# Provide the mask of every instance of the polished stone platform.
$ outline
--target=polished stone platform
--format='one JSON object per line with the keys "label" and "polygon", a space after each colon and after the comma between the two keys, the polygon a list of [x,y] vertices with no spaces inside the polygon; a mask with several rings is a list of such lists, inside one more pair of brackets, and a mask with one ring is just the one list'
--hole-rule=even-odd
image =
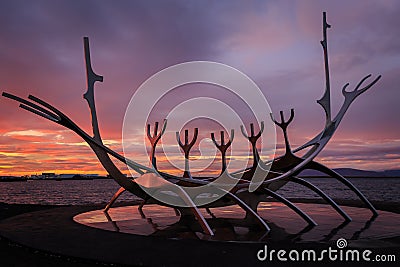
{"label": "polished stone platform", "polygon": [[137,206],[131,206],[112,208],[106,214],[101,210],[95,210],[80,214],[74,217],[74,221],[95,228],[122,233],[149,236],[161,236],[172,239],[198,239],[212,241],[260,242],[286,242],[290,243],[307,242],[326,242],[340,238],[362,241],[372,239],[379,239],[400,236],[400,229],[399,225],[400,215],[395,213],[380,211],[378,217],[371,217],[371,213],[368,209],[353,207],[344,207],[345,211],[352,217],[353,222],[344,222],[342,217],[328,205],[322,204],[299,203],[297,205],[314,219],[318,225],[310,228],[297,214],[281,203],[271,202],[266,202],[259,205],[258,212],[268,223],[271,228],[271,232],[267,234],[257,229],[250,223],[244,221],[245,215],[244,211],[238,205],[211,209],[211,214],[202,209],[203,214],[215,232],[215,236],[211,237],[203,234],[196,221],[184,220],[171,208],[154,205],[147,205],[140,211]]}
{"label": "polished stone platform", "polygon": [[88,260],[96,262],[140,266],[266,266],[266,262],[257,261],[256,253],[267,244],[270,249],[307,249],[312,248],[318,251],[328,247],[336,247],[336,240],[340,237],[347,238],[349,248],[369,248],[376,253],[397,253],[400,229],[398,225],[400,214],[380,211],[378,217],[371,219],[369,211],[363,208],[343,207],[354,220],[344,225],[342,219],[330,206],[322,204],[299,204],[319,225],[310,229],[302,219],[292,211],[279,203],[268,202],[261,205],[259,212],[271,227],[271,231],[267,236],[256,228],[248,227],[243,218],[245,214],[234,206],[211,210],[216,219],[201,209],[217,235],[212,238],[203,234],[194,221],[180,220],[173,209],[150,205],[144,207],[142,216],[136,206],[115,207],[110,210],[108,218],[101,210],[99,206],[71,206],[26,213],[5,219],[0,222],[0,236],[20,245],[50,254]]}

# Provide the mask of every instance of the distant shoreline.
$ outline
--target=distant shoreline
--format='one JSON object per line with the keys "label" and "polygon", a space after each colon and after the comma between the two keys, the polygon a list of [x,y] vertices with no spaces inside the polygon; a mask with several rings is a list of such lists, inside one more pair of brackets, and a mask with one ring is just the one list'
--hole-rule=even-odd
{"label": "distant shoreline", "polygon": [[85,177],[79,178],[58,178],[40,179],[34,179],[19,177],[16,178],[0,179],[0,182],[17,182],[36,181],[72,181],[91,180],[98,180],[113,179],[110,177],[102,176],[100,177],[93,177],[89,178]]}
{"label": "distant shoreline", "polygon": [[[393,178],[396,179],[400,178],[400,176],[345,176],[345,178],[360,178],[365,179],[374,178],[385,179],[389,178],[389,179]],[[335,179],[335,178],[328,176],[299,176],[297,177],[304,178],[330,178]]]}
{"label": "distant shoreline", "polygon": [[[60,178],[38,179],[33,179],[20,177],[12,178],[0,179],[0,182],[17,182],[38,181],[80,181],[101,180],[105,180],[112,179],[111,177],[103,176],[99,177],[93,177],[89,178],[85,177],[79,178]],[[361,176],[345,176],[345,178],[354,179],[400,179],[400,176],[369,176],[365,177]],[[328,176],[299,176],[297,177],[309,179],[320,178],[336,179],[335,178]]]}

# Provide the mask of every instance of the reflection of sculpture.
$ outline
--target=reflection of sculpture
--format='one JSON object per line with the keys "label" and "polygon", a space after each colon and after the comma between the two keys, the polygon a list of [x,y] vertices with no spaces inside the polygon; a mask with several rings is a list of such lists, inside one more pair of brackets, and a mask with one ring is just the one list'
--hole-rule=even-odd
{"label": "reflection of sculpture", "polygon": [[[210,208],[236,204],[246,211],[246,218],[257,223],[268,232],[270,229],[266,223],[257,213],[258,202],[264,201],[267,196],[271,196],[286,205],[297,213],[310,225],[316,225],[313,219],[295,205],[275,191],[289,182],[294,182],[309,188],[321,196],[348,222],[352,219],[334,201],[321,190],[306,180],[296,177],[297,174],[306,169],[315,169],[337,179],[355,192],[358,196],[372,212],[375,217],[378,213],[371,204],[355,186],[338,173],[314,160],[330,140],[351,103],[361,94],[374,85],[382,77],[379,76],[365,87],[360,88],[369,75],[362,79],[353,91],[346,91],[348,84],[343,87],[342,92],[345,98],[344,102],[337,115],[332,120],[330,102],[330,91],[329,70],[327,48],[327,30],[330,26],[326,21],[326,17],[324,12],[323,23],[323,38],[322,45],[324,53],[326,87],[324,95],[318,102],[323,108],[326,116],[326,123],[324,129],[309,142],[293,150],[290,146],[287,132],[287,128],[294,117],[294,109],[291,110],[290,117],[286,122],[282,111],[280,112],[281,122],[276,121],[271,115],[272,119],[283,131],[286,147],[286,151],[284,155],[267,162],[261,162],[256,144],[264,128],[264,124],[262,121],[259,134],[254,134],[254,125],[250,123],[250,134],[247,133],[242,125],[241,129],[243,134],[252,145],[253,164],[250,168],[229,174],[226,169],[225,153],[233,140],[233,130],[230,137],[229,142],[225,144],[223,131],[221,135],[221,142],[218,146],[213,133],[211,136],[214,143],[221,152],[222,164],[221,175],[233,180],[241,179],[232,190],[227,191],[222,187],[218,189],[224,197],[212,203],[203,206],[211,215]],[[84,37],[84,42],[87,76],[87,91],[84,95],[90,108],[93,133],[93,138],[85,132],[63,113],[46,102],[31,95],[26,100],[4,92],[4,96],[20,102],[20,107],[72,130],[87,142],[111,177],[121,186],[105,209],[106,212],[120,194],[126,190],[143,199],[145,203],[155,203],[161,205],[167,205],[148,195],[136,182],[135,179],[125,177],[109,158],[111,156],[125,163],[143,177],[147,171],[154,173],[157,168],[155,153],[157,143],[166,129],[166,120],[162,126],[162,130],[158,133],[158,123],[155,124],[153,136],[150,132],[150,124],[147,128],[147,135],[152,147],[151,150],[150,167],[146,167],[124,157],[107,147],[103,144],[98,125],[94,96],[94,82],[102,82],[103,77],[94,73],[91,67],[89,45],[88,38]],[[189,166],[189,153],[196,140],[198,131],[196,127],[192,142],[188,142],[188,130],[185,130],[185,143],[181,142],[178,132],[177,139],[185,154],[185,169],[183,177],[174,176],[163,172],[158,172],[165,179],[174,184],[194,187],[207,184],[217,178],[200,178],[191,176]],[[175,195],[171,196],[186,204],[187,207],[177,207],[181,216],[194,216],[206,234],[213,235],[213,231],[198,208],[184,190],[176,187]],[[253,176],[257,177],[258,183],[256,187],[250,187],[250,180]],[[295,153],[307,148],[309,149],[302,157],[296,156]],[[266,171],[269,164],[270,172]]]}

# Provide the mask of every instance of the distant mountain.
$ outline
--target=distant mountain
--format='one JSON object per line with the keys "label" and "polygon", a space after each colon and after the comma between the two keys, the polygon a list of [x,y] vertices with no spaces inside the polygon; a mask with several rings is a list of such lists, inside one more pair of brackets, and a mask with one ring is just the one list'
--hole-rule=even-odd
{"label": "distant mountain", "polygon": [[384,174],[388,177],[400,177],[400,170],[387,170],[383,171]]}
{"label": "distant mountain", "polygon": [[[336,168],[334,170],[342,175],[342,176],[347,177],[361,177],[365,178],[372,177],[400,177],[400,170],[396,170],[374,171],[369,171],[350,168]],[[317,171],[311,170],[306,170],[302,172],[301,172],[299,176],[306,177],[321,177],[325,176],[325,175]]]}
{"label": "distant mountain", "polygon": [[334,170],[346,177],[379,177],[383,175],[381,172],[373,171],[360,170],[356,169],[348,168],[338,168]]}

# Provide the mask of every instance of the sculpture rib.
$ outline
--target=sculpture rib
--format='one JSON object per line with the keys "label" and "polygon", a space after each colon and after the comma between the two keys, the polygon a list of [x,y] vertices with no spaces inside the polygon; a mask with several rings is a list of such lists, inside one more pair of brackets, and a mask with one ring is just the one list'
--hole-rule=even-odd
{"label": "sculpture rib", "polygon": [[305,186],[309,188],[313,191],[317,193],[319,195],[331,205],[346,221],[352,221],[351,217],[333,200],[320,189],[311,183],[303,179],[299,178],[293,178],[289,179],[294,182]]}
{"label": "sculpture rib", "polygon": [[122,193],[126,191],[127,190],[123,187],[120,187],[119,189],[113,196],[109,202],[106,206],[103,211],[105,212],[109,212],[108,211],[114,203]]}
{"label": "sculpture rib", "polygon": [[264,188],[264,192],[265,191],[267,195],[271,196],[277,200],[281,202],[287,206],[294,211],[304,219],[309,225],[315,226],[318,224],[310,217],[298,207],[293,203],[281,195],[273,191],[268,189],[269,188]]}
{"label": "sculpture rib", "polygon": [[375,208],[369,201],[356,186],[355,186],[347,179],[335,171],[327,167],[320,163],[315,162],[311,162],[311,164],[307,168],[312,169],[320,171],[336,179],[342,183],[355,193],[365,204],[371,211],[373,214],[373,216],[377,216],[378,214],[377,210]]}

